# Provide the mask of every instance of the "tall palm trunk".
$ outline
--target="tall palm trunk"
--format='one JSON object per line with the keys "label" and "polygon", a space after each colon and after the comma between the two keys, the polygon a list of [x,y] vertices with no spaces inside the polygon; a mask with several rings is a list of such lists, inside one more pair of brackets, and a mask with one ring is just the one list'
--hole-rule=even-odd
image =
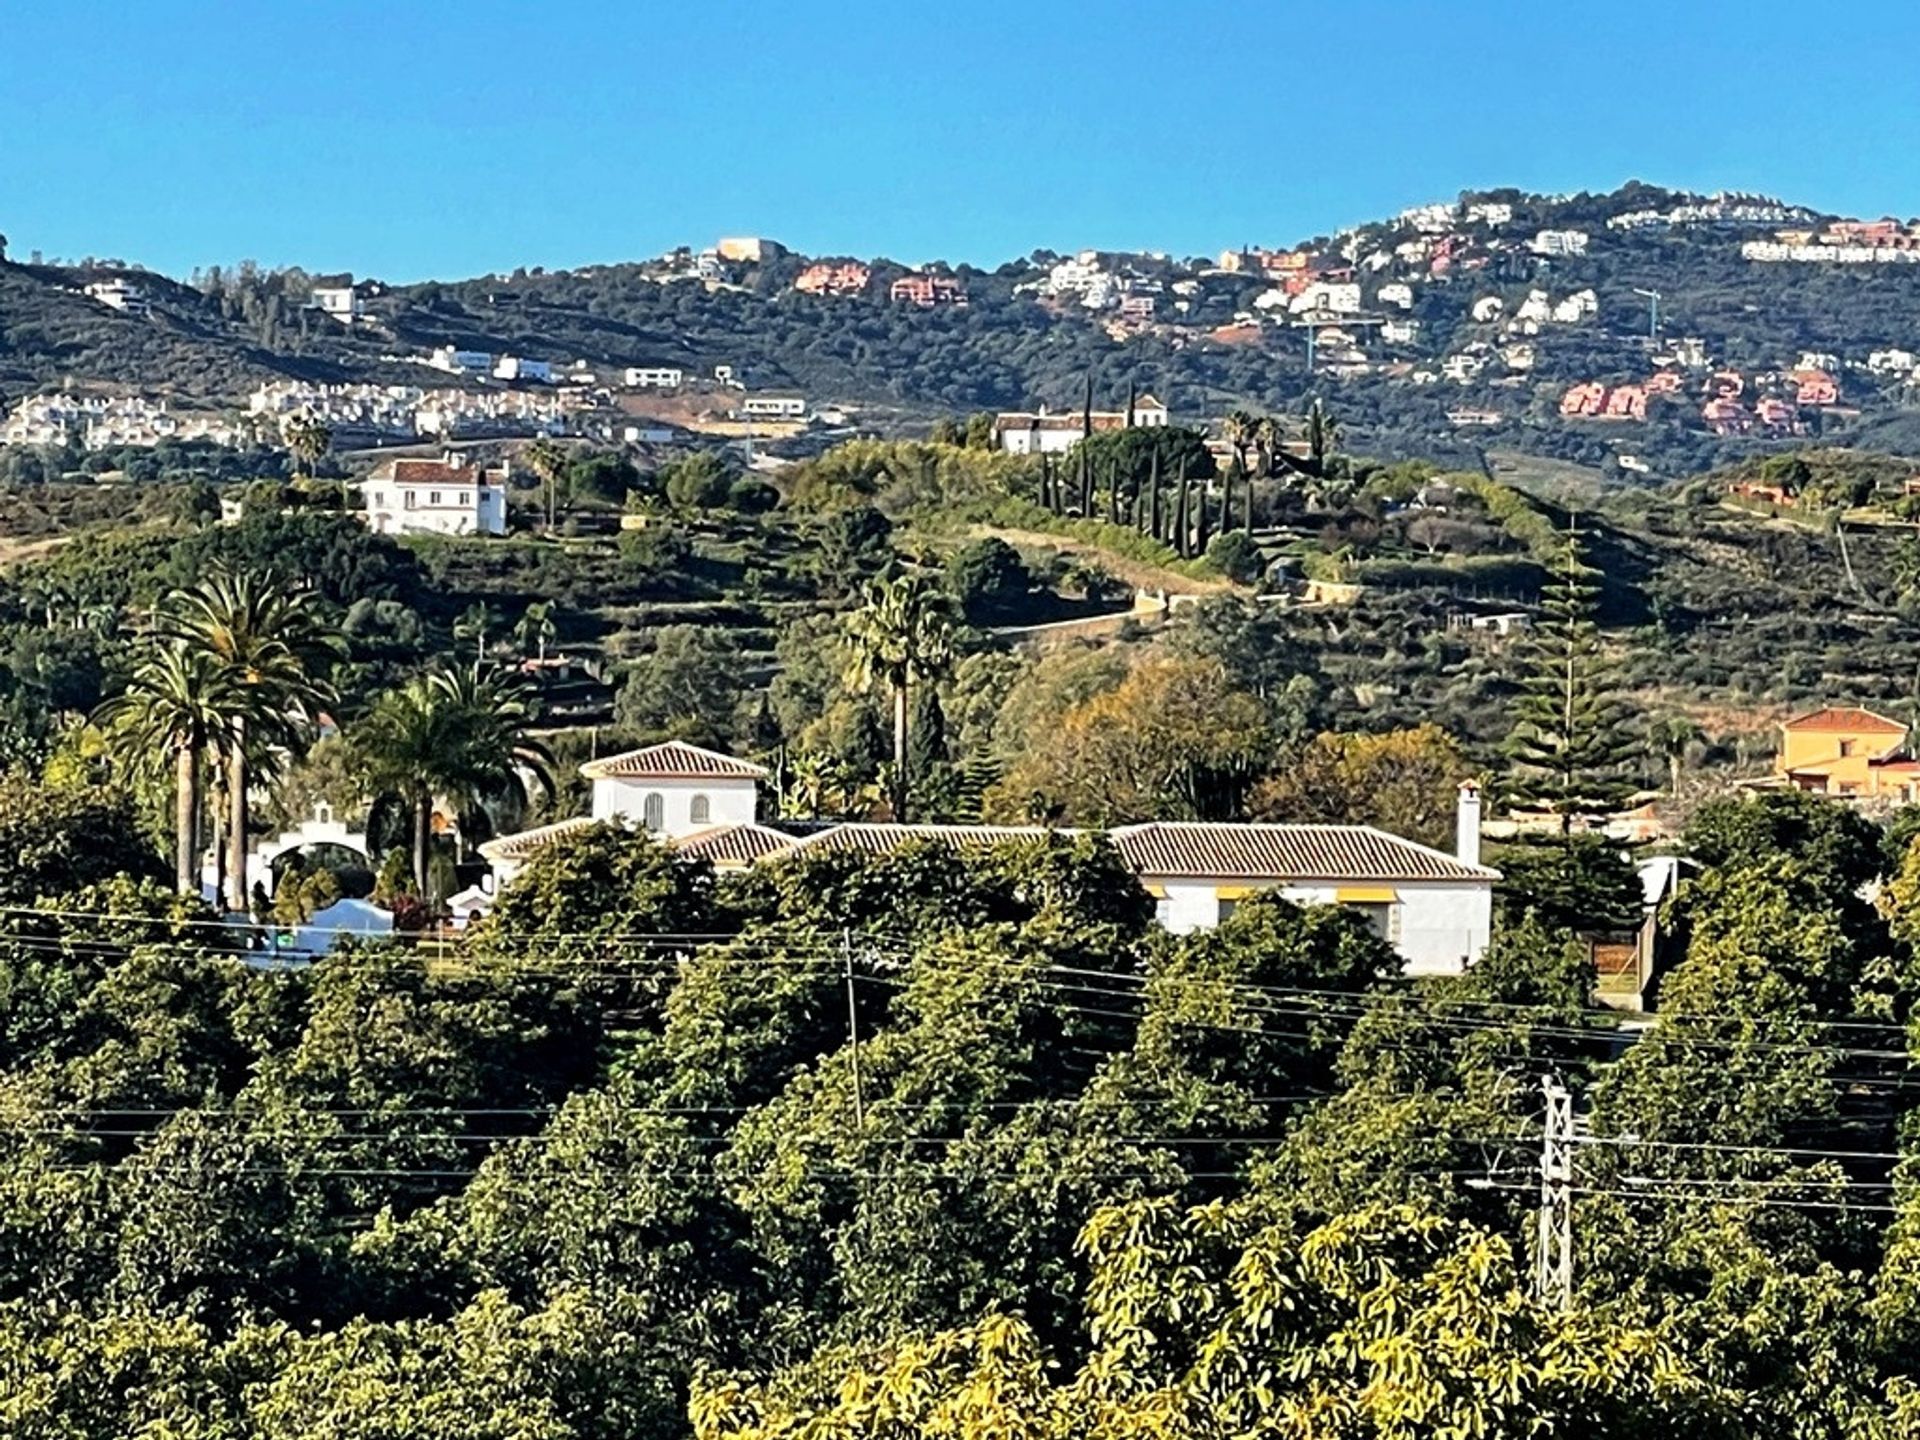
{"label": "tall palm trunk", "polygon": [[431,791],[424,788],[417,793],[414,806],[413,861],[414,878],[419,896],[428,901],[428,876],[430,856],[433,797]]}
{"label": "tall palm trunk", "polygon": [[245,721],[236,721],[232,752],[228,759],[228,832],[227,837],[229,902],[232,912],[243,913],[248,910],[251,901],[247,880],[249,818],[248,795],[248,763],[245,748]]}
{"label": "tall palm trunk", "polygon": [[176,847],[176,891],[182,895],[198,895],[198,867],[197,826],[200,803],[199,786],[199,755],[194,747],[182,743],[176,749],[175,841]]}
{"label": "tall palm trunk", "polygon": [[894,794],[892,798],[893,819],[897,823],[908,823],[909,766],[909,725],[908,676],[902,672],[895,687],[893,723],[894,737]]}

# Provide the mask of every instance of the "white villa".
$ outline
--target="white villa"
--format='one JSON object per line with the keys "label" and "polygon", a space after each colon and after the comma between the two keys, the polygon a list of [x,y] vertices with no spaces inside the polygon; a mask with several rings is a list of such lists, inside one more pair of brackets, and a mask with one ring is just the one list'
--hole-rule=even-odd
{"label": "white villa", "polygon": [[473,465],[459,453],[449,452],[441,459],[390,459],[375,467],[363,485],[364,517],[369,527],[378,534],[501,535],[506,530],[506,467],[491,471]]}
{"label": "white villa", "polygon": [[[1118,853],[1156,902],[1159,922],[1177,934],[1212,928],[1249,895],[1272,889],[1301,904],[1353,905],[1400,952],[1409,975],[1457,975],[1477,960],[1491,939],[1493,886],[1499,873],[1479,863],[1481,803],[1477,785],[1462,786],[1453,854],[1367,826],[1164,822],[1124,826],[1107,832]],[[546,844],[598,822],[624,821],[722,869],[740,869],[773,857],[813,850],[883,853],[916,841],[971,848],[1059,833],[1039,827],[844,823],[793,833],[758,822],[758,792],[769,772],[758,765],[677,740],[589,762],[580,769],[593,783],[591,813],[484,843],[479,851],[493,866],[493,887],[472,889],[453,899],[456,924],[485,914],[495,894]]]}

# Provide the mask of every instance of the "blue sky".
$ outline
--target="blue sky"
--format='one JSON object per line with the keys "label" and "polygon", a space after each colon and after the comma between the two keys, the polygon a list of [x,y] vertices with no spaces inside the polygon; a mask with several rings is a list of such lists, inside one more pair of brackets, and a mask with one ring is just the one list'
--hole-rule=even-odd
{"label": "blue sky", "polygon": [[730,233],[767,234],[809,252],[998,262],[1043,247],[1159,248],[1181,254],[1287,241],[1473,187],[1608,189],[1630,176],[1690,188],[1759,188],[1842,213],[1920,213],[1920,6],[1861,0],[1847,6],[1684,0],[1599,7],[1499,0],[1172,5],[1119,0],[959,5],[672,3],[354,3],[20,2],[0,7],[0,221],[15,254],[120,256],[174,273],[246,257],[400,280],[635,258]]}

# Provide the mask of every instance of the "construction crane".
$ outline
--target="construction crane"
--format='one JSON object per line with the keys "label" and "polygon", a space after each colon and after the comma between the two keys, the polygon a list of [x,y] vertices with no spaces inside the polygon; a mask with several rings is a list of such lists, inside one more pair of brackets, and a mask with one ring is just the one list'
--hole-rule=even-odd
{"label": "construction crane", "polygon": [[1328,311],[1307,313],[1289,323],[1295,328],[1305,328],[1307,344],[1307,370],[1310,375],[1314,369],[1318,332],[1324,328],[1340,328],[1347,329],[1379,326],[1385,323],[1384,317],[1337,313]]}
{"label": "construction crane", "polygon": [[1649,346],[1657,346],[1658,340],[1659,308],[1662,292],[1655,290],[1635,287],[1632,293],[1649,299]]}

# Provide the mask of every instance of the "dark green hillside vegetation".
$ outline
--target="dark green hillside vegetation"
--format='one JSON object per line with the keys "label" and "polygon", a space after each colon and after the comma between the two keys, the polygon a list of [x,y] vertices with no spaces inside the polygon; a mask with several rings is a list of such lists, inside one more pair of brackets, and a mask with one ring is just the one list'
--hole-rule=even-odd
{"label": "dark green hillside vegetation", "polygon": [[[355,947],[300,970],[250,968],[221,946],[209,913],[167,895],[120,799],[13,778],[0,782],[0,891],[16,905],[1,937],[0,1404],[10,1435],[310,1436],[723,1437],[899,1434],[860,1397],[894,1384],[915,1433],[1083,1436],[1090,1424],[1225,1439],[1338,1405],[1356,1435],[1400,1435],[1406,1405],[1435,1433],[1875,1439],[1904,1433],[1914,1363],[1909,1198],[1890,1178],[1905,1159],[1915,855],[1902,850],[1878,913],[1855,890],[1884,866],[1878,828],[1794,795],[1703,809],[1686,839],[1702,868],[1681,896],[1684,942],[1657,1026],[1632,1043],[1589,1006],[1586,954],[1546,911],[1521,912],[1464,979],[1404,981],[1393,952],[1351,911],[1250,899],[1215,932],[1171,937],[1106,842],[1089,838],[800,858],[724,876],[614,827],[591,827],[542,851],[456,951]],[[1562,1311],[1532,1289],[1542,1076],[1574,1086],[1595,1138],[1579,1147],[1572,1299]],[[1270,1368],[1260,1384],[1223,1383],[1214,1363]],[[1419,1370],[1385,1386],[1390,1354],[1423,1353]]]}

